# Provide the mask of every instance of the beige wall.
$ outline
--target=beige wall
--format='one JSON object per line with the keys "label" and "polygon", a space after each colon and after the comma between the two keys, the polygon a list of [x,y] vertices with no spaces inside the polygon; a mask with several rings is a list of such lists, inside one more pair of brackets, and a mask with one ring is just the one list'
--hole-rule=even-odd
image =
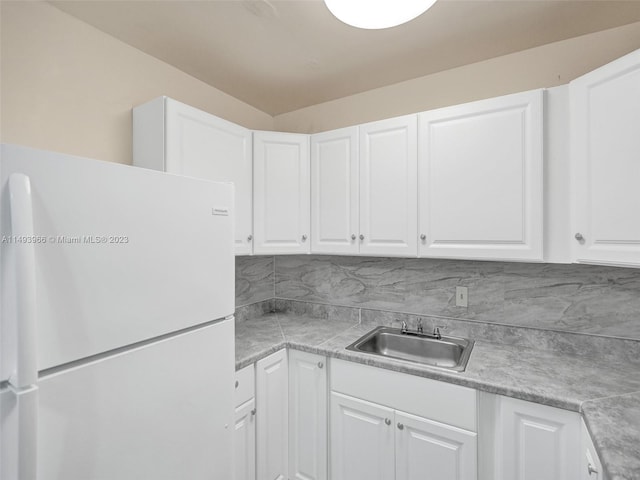
{"label": "beige wall", "polygon": [[640,22],[504,56],[377,89],[273,117],[246,104],[44,3],[1,1],[0,141],[123,163],[131,163],[131,107],[161,95],[166,95],[249,128],[311,133],[529,89],[559,85],[640,47]]}
{"label": "beige wall", "polygon": [[166,95],[250,128],[271,130],[273,126],[273,117],[254,108],[60,11],[49,4],[0,0],[1,18],[1,107],[0,141],[123,163],[131,163],[131,108],[159,95]]}
{"label": "beige wall", "polygon": [[274,128],[280,131],[311,133],[412,113],[525,90],[562,85],[587,72],[640,47],[640,22],[625,26],[558,42],[388,86],[276,116]]}

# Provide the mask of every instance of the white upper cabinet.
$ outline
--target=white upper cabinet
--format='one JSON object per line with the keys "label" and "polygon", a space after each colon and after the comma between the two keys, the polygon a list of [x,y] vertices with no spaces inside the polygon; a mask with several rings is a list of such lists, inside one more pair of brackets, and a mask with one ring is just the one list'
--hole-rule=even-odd
{"label": "white upper cabinet", "polygon": [[570,83],[572,181],[573,251],[574,260],[578,262],[607,264],[640,267],[640,144],[640,49],[587,74]]}
{"label": "white upper cabinet", "polygon": [[267,254],[285,254],[310,253],[310,218],[309,135],[272,132],[254,132],[254,253]]}
{"label": "white upper cabinet", "polygon": [[235,254],[250,254],[252,250],[252,142],[251,131],[202,111],[166,97],[160,97],[133,109],[133,165],[189,176],[211,180],[233,182],[235,186]]}
{"label": "white upper cabinet", "polygon": [[358,254],[359,249],[359,223],[358,190],[359,184],[358,171],[358,126],[311,135],[311,252],[318,253]]}
{"label": "white upper cabinet", "polygon": [[543,260],[543,90],[536,90],[425,112],[419,115],[419,255],[425,257],[440,257],[507,260]]}
{"label": "white upper cabinet", "polygon": [[417,256],[417,115],[409,115],[366,124],[359,126],[360,162],[360,232],[359,237],[361,254],[397,256]]}

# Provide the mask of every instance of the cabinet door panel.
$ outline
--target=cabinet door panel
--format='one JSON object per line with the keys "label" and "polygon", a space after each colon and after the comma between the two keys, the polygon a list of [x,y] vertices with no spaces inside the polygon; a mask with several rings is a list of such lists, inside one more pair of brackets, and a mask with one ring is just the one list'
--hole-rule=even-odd
{"label": "cabinet door panel", "polygon": [[501,437],[498,466],[502,480],[578,480],[579,426],[579,414],[537,404],[505,397],[500,397],[500,407]]}
{"label": "cabinet door panel", "polygon": [[360,253],[366,254],[404,256],[415,256],[417,252],[417,116],[411,115],[360,126],[360,232],[361,236]]}
{"label": "cabinet door panel", "polygon": [[543,91],[537,90],[426,112],[419,115],[420,234],[426,237],[420,241],[420,256],[543,260],[543,164],[542,121]]}
{"label": "cabinet door panel", "polygon": [[603,480],[605,479],[602,465],[596,451],[590,435],[583,419],[581,422],[581,455],[579,468],[580,468],[579,480]]}
{"label": "cabinet door panel", "polygon": [[575,260],[580,262],[640,266],[640,223],[636,221],[640,216],[640,163],[637,158],[640,147],[640,136],[637,128],[640,123],[640,49],[571,82],[570,86],[571,118],[571,147],[573,178],[573,235],[580,234],[584,239],[572,238]]}
{"label": "cabinet door panel", "polygon": [[273,132],[254,132],[254,252],[264,254],[309,253],[309,205],[310,197],[309,174],[309,144],[307,135],[290,134]]}
{"label": "cabinet door panel", "polygon": [[235,415],[234,446],[235,456],[235,480],[256,480],[255,471],[255,450],[256,446],[255,441],[255,400],[251,399],[235,409]]}
{"label": "cabinet door panel", "polygon": [[311,138],[311,206],[312,242],[311,249],[313,253],[339,253],[352,254],[357,253],[359,244],[357,238],[359,233],[358,218],[358,163],[357,126],[314,135]]}
{"label": "cabinet door panel", "polygon": [[326,361],[325,357],[304,352],[292,350],[289,353],[289,444],[290,480],[326,480],[327,476],[327,390]]}
{"label": "cabinet door panel", "polygon": [[224,181],[233,182],[235,187],[235,244],[236,254],[251,254],[251,243],[248,239],[252,233],[252,145],[251,134],[249,130],[184,104],[166,99],[166,172],[179,174],[216,181]]}
{"label": "cabinet door panel", "polygon": [[257,407],[256,434],[257,478],[261,480],[286,480],[288,468],[288,381],[287,358],[286,350],[281,350],[256,363],[256,401]]}
{"label": "cabinet door panel", "polygon": [[476,442],[476,433],[468,431],[408,414],[396,411],[396,480],[473,480],[477,479]]}
{"label": "cabinet door panel", "polygon": [[394,430],[393,426],[394,414],[392,409],[333,392],[331,396],[331,480],[389,480],[394,478]]}

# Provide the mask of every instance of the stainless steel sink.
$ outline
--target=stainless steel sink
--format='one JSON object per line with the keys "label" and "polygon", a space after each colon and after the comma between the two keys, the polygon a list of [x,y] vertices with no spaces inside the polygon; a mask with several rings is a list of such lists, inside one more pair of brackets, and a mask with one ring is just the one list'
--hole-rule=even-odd
{"label": "stainless steel sink", "polygon": [[454,337],[443,336],[439,339],[427,334],[420,334],[413,332],[402,332],[400,328],[382,327],[377,327],[347,347],[348,350],[417,363],[445,370],[460,372],[465,370],[474,344],[472,340]]}

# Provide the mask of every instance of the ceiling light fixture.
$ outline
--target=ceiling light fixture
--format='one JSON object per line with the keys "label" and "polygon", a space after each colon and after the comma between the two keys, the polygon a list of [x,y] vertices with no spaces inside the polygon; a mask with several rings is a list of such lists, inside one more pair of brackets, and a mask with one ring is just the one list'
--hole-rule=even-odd
{"label": "ceiling light fixture", "polygon": [[324,0],[325,4],[334,16],[346,24],[363,29],[384,29],[405,23],[419,16],[432,6],[437,0]]}

